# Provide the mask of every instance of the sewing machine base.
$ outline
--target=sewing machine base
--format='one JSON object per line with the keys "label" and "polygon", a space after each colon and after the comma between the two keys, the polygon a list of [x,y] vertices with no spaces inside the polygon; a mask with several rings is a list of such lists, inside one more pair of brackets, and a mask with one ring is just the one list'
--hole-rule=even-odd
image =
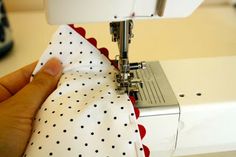
{"label": "sewing machine base", "polygon": [[236,55],[229,57],[206,58],[198,59],[191,59],[171,61],[151,62],[147,63],[147,69],[141,72],[137,70],[136,76],[144,80],[144,87],[141,89],[138,101],[138,106],[141,111],[140,123],[144,124],[147,132],[143,143],[149,146],[151,153],[151,157],[165,157],[198,154],[216,152],[236,150],[236,126],[234,120],[236,120]]}
{"label": "sewing machine base", "polygon": [[142,70],[136,70],[134,74],[135,74],[135,77],[141,79],[143,82],[143,89],[140,85],[139,88],[139,92],[137,96],[138,98],[137,105],[139,108],[146,109],[151,108],[160,110],[166,108],[171,108],[176,110],[175,113],[179,113],[179,107],[178,102],[170,85],[160,64],[160,62],[154,62],[156,61],[152,62],[148,62],[146,65],[146,69]]}

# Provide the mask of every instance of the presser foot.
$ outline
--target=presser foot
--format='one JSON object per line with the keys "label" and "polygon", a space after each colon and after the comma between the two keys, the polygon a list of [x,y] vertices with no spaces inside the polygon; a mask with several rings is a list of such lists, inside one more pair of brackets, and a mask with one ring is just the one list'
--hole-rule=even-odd
{"label": "presser foot", "polygon": [[139,69],[144,69],[146,68],[146,64],[145,62],[141,62],[139,63],[130,63],[129,66],[129,71],[131,72],[126,73],[118,72],[120,73],[116,74],[117,88],[119,93],[122,94],[126,93],[135,97],[135,98],[139,98],[136,96],[139,91],[140,86],[142,89],[143,85],[143,81],[140,78],[136,77],[132,71]]}

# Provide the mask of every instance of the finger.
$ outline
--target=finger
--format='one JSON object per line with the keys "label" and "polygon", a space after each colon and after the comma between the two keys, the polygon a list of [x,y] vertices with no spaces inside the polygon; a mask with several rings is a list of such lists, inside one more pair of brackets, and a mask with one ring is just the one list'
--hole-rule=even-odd
{"label": "finger", "polygon": [[32,82],[27,85],[9,100],[10,102],[15,104],[15,109],[17,110],[25,116],[30,116],[30,117],[34,116],[34,115],[37,110],[49,95],[55,88],[57,84],[62,72],[62,68],[61,63],[58,59],[54,58],[50,60],[45,64],[45,65],[35,76]]}
{"label": "finger", "polygon": [[27,84],[29,83],[30,77],[36,65],[36,62],[33,63],[22,68],[16,71],[1,78],[0,79],[0,102],[1,102],[7,99],[13,95],[21,89]]}

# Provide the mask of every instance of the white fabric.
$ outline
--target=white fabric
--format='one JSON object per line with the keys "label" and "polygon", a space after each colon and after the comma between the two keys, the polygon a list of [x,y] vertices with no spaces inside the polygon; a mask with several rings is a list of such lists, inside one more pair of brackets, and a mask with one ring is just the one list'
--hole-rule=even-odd
{"label": "white fabric", "polygon": [[55,57],[59,58],[62,62],[64,68],[62,76],[55,91],[49,96],[40,109],[35,119],[33,133],[24,156],[31,157],[43,157],[47,156],[64,157],[119,157],[123,156],[132,157],[143,157],[144,153],[132,104],[127,95],[118,95],[115,89],[116,87],[114,78],[116,70],[111,64],[109,60],[96,48],[74,30],[68,26],[60,26],[46,50],[40,59],[33,74],[37,73],[40,69],[50,58]]}

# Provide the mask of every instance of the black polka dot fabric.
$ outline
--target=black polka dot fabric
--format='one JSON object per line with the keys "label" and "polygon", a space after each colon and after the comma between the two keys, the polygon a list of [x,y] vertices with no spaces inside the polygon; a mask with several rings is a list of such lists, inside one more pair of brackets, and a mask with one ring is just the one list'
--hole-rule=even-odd
{"label": "black polka dot fabric", "polygon": [[139,133],[137,133],[138,127],[134,112],[133,106],[127,95],[119,95],[116,91],[116,84],[114,81],[116,70],[111,64],[109,60],[96,48],[69,26],[60,26],[50,43],[48,47],[40,59],[32,76],[32,78],[50,58],[55,57],[60,59],[64,68],[62,76],[55,91],[47,99],[39,110],[34,122],[34,126],[31,139],[24,155],[28,157],[44,157],[48,156],[63,157],[126,157],[144,157],[142,142]]}

